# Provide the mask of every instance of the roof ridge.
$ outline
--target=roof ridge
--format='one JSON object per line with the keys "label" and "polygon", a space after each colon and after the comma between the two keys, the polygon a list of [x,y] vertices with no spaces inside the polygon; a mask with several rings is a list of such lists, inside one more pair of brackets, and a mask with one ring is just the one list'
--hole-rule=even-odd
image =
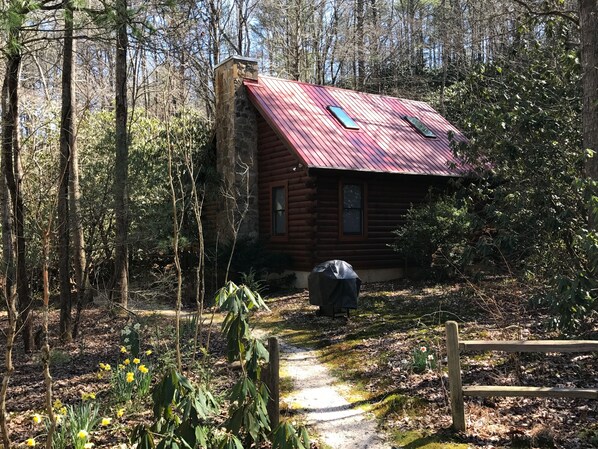
{"label": "roof ridge", "polygon": [[398,100],[425,104],[431,106],[428,102],[421,100],[417,100],[384,94],[379,94],[370,92],[360,91],[352,89],[345,88],[332,85],[325,85],[296,80],[287,79],[270,75],[266,75],[258,74],[258,86],[259,84],[259,78],[265,78],[274,80],[303,85],[320,87],[326,89],[340,90],[346,92],[356,93],[362,95],[366,95],[384,98],[388,98]]}

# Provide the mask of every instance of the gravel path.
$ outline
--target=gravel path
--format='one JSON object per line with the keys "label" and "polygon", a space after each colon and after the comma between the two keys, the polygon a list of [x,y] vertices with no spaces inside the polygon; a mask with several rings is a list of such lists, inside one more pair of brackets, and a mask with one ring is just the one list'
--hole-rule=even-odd
{"label": "gravel path", "polygon": [[281,342],[281,363],[291,378],[296,389],[284,400],[290,404],[298,404],[305,415],[308,425],[312,426],[320,436],[322,441],[333,449],[387,449],[391,447],[378,432],[375,421],[367,417],[363,411],[352,406],[340,393],[342,387],[325,366],[318,361],[315,351],[295,347]]}

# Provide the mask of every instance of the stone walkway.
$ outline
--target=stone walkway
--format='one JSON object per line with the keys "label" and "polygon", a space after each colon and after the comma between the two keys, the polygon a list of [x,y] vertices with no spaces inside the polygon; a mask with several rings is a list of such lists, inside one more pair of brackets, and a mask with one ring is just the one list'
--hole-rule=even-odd
{"label": "stone walkway", "polygon": [[292,380],[295,389],[290,396],[285,397],[286,402],[300,407],[306,418],[308,425],[314,428],[319,435],[322,442],[334,449],[390,449],[391,447],[377,431],[376,424],[373,419],[369,419],[361,409],[354,407],[341,395],[342,387],[325,366],[320,363],[314,351],[292,346],[281,342],[281,364]]}

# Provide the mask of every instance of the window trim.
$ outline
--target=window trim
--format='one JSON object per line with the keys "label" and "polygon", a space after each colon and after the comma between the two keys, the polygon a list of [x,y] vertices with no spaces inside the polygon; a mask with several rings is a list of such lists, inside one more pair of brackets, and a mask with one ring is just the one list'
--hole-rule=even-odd
{"label": "window trim", "polygon": [[[368,184],[363,180],[341,179],[338,184],[339,188],[338,193],[338,199],[339,203],[338,212],[338,236],[339,240],[348,241],[357,241],[366,240],[368,235]],[[360,234],[345,234],[343,229],[344,197],[344,185],[357,185],[361,186],[362,200],[362,228]]]}
{"label": "window trim", "polygon": [[[289,213],[288,190],[288,181],[283,181],[279,182],[274,182],[269,184],[269,204],[270,226],[270,240],[273,241],[286,242],[289,238],[288,234],[289,222]],[[285,205],[284,214],[285,219],[284,228],[284,234],[276,234],[274,226],[273,190],[276,188],[283,188],[284,190]]]}
{"label": "window trim", "polygon": [[427,139],[437,139],[437,134],[426,125],[419,117],[415,116],[408,116],[406,115],[402,118],[407,121],[413,129],[415,129],[419,134]]}

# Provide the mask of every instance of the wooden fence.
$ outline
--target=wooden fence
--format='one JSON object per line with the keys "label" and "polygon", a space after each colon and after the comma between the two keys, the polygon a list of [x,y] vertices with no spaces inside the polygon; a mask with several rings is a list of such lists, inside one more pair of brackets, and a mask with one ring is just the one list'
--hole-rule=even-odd
{"label": "wooden fence", "polygon": [[586,340],[529,340],[509,341],[459,340],[458,325],[455,321],[447,321],[446,327],[450,396],[453,427],[457,431],[465,431],[466,427],[463,396],[470,396],[491,397],[495,396],[528,397],[554,397],[577,398],[598,399],[598,389],[560,388],[519,386],[462,386],[460,359],[460,353],[466,351],[538,352],[542,353],[565,352],[598,352],[598,341]]}
{"label": "wooden fence", "polygon": [[279,343],[277,337],[269,337],[268,342],[269,362],[262,373],[263,379],[267,386],[270,394],[268,403],[267,404],[267,409],[270,420],[271,428],[273,429],[278,426],[280,419],[280,375],[279,370],[280,358]]}

